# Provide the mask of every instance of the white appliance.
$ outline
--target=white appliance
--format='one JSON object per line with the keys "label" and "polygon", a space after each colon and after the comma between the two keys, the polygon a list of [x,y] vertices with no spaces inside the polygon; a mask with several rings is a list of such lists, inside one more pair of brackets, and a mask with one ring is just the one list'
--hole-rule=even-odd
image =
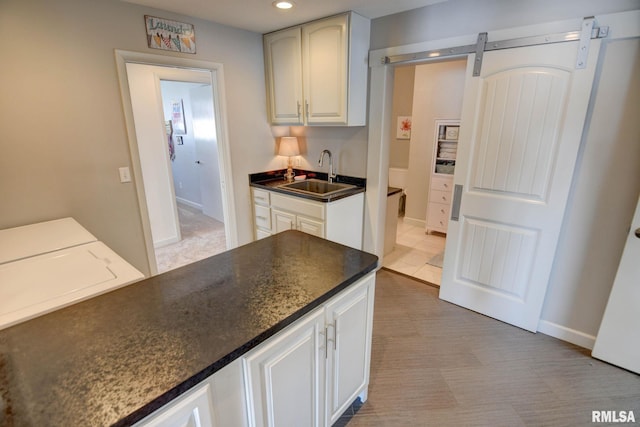
{"label": "white appliance", "polygon": [[12,325],[126,285],[143,278],[142,274],[84,228],[71,217],[8,229],[0,230],[0,330]]}

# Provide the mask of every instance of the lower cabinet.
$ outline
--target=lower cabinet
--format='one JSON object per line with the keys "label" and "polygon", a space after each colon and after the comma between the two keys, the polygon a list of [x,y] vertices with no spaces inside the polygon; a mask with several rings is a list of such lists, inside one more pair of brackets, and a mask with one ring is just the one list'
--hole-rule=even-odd
{"label": "lower cabinet", "polygon": [[305,199],[300,197],[259,189],[252,187],[254,206],[254,230],[256,239],[267,237],[273,234],[292,229],[297,230],[333,241],[358,249],[362,249],[363,220],[364,216],[364,193],[360,193],[338,200],[324,203]]}
{"label": "lower cabinet", "polygon": [[212,427],[243,426],[247,425],[246,416],[247,408],[246,404],[241,360],[237,359],[174,400],[143,419],[133,426],[138,427]]}
{"label": "lower cabinet", "polygon": [[358,396],[366,400],[369,380],[374,284],[375,278],[371,274],[343,293],[335,297],[322,307],[317,309],[272,339],[252,351],[243,361],[247,396],[249,425],[253,427],[266,426],[331,426]]}
{"label": "lower cabinet", "polygon": [[375,290],[375,272],[372,272],[331,299],[197,385],[184,394],[137,423],[136,427],[171,427],[198,426],[202,427],[241,426],[311,426],[324,427],[332,425],[358,396],[366,402],[369,380],[374,294]]}

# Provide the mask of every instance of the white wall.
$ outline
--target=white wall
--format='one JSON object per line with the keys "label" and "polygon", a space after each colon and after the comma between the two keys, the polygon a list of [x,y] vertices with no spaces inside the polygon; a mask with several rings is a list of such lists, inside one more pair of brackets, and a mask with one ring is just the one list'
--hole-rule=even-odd
{"label": "white wall", "polygon": [[466,64],[466,59],[442,62],[419,65],[415,67],[415,74],[413,100],[413,121],[408,163],[409,165],[405,219],[424,226],[430,182],[436,119],[460,119],[464,88]]}
{"label": "white wall", "polygon": [[[0,162],[0,229],[67,216],[75,217],[86,228],[146,275],[149,271],[135,185],[119,183],[118,168],[131,165],[128,143],[113,49],[118,49],[222,63],[225,67],[226,103],[240,244],[252,240],[248,173],[278,167],[273,154],[275,142],[266,118],[262,35],[198,19],[114,0],[1,0],[0,5],[0,35],[3,40],[15,40],[3,47],[0,75],[0,115],[3,126]],[[148,49],[144,28],[145,13],[195,24],[198,52],[193,55]]]}
{"label": "white wall", "polygon": [[601,57],[601,69],[596,82],[597,90],[590,121],[577,163],[574,180],[542,315],[541,331],[570,338],[579,336],[581,345],[591,347],[598,330],[615,276],[640,190],[640,97],[640,39],[606,42]]}
{"label": "white wall", "polygon": [[[190,88],[202,85],[198,83],[182,82],[170,81],[162,81],[161,85],[164,116],[166,120],[170,120],[172,111],[171,104],[173,100],[183,100],[185,121],[187,130],[185,135],[174,135],[175,151],[175,158],[171,163],[176,198],[187,203],[192,206],[201,208],[201,199],[200,184],[197,172],[196,163],[196,148],[193,129],[193,120],[190,93]],[[183,145],[178,145],[175,136],[181,136],[183,140]]]}

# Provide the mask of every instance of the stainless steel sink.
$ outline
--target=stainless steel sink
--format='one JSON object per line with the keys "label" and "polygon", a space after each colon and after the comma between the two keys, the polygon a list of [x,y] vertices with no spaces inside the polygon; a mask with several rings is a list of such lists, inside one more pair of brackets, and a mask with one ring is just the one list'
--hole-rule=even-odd
{"label": "stainless steel sink", "polygon": [[310,179],[303,181],[295,182],[281,185],[279,188],[290,190],[296,192],[321,196],[326,196],[355,188],[357,187],[354,185],[339,183],[328,183],[330,182],[314,179]]}

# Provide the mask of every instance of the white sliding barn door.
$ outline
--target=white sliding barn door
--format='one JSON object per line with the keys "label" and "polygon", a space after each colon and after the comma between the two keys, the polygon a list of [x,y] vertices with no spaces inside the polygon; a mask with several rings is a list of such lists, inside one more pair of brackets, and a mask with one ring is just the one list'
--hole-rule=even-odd
{"label": "white sliding barn door", "polygon": [[459,219],[449,222],[440,298],[528,330],[536,332],[550,274],[582,134],[600,43],[592,39],[586,69],[575,69],[578,41],[485,52],[480,77],[472,77],[474,56],[468,62],[454,185],[462,186]]}

